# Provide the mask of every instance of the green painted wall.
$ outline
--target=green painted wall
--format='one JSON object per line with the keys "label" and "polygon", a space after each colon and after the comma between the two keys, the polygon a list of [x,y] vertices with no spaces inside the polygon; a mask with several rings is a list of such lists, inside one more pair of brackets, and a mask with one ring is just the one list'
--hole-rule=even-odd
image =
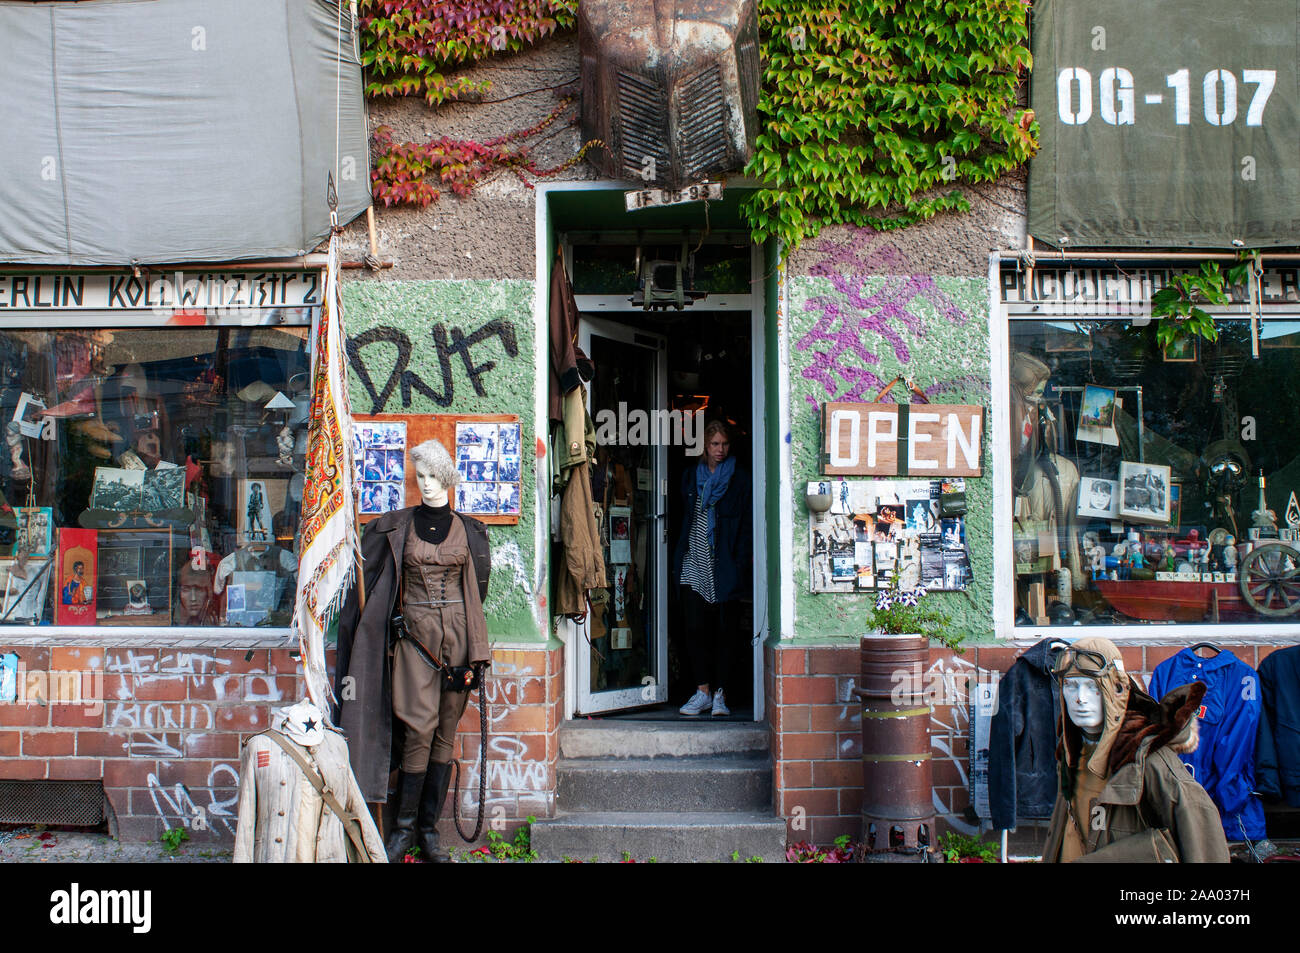
{"label": "green painted wall", "polygon": [[[848,245],[838,249],[824,242],[828,255],[805,275],[792,276],[789,282],[791,429],[794,494],[795,639],[857,638],[867,627],[866,610],[874,599],[872,594],[810,594],[808,512],[803,498],[806,481],[818,478],[821,438],[819,405],[826,400],[874,401],[880,387],[899,373],[912,377],[929,395],[934,402],[989,404],[988,281],[974,278],[874,274],[876,262],[861,260]],[[967,536],[974,584],[965,593],[938,593],[929,597],[940,600],[967,641],[992,640],[992,499],[987,412],[982,464],[985,476],[966,480],[968,503]],[[901,383],[890,394],[904,400]]]}
{"label": "green painted wall", "polygon": [[[521,519],[517,526],[489,526],[495,562],[485,609],[490,636],[495,640],[545,640],[547,634],[537,620],[535,529],[536,474],[534,412],[533,282],[524,280],[430,280],[398,282],[362,281],[343,285],[344,312],[349,340],[357,351],[350,379],[350,395],[354,413],[507,413],[521,416]],[[475,370],[477,389],[469,367]]]}

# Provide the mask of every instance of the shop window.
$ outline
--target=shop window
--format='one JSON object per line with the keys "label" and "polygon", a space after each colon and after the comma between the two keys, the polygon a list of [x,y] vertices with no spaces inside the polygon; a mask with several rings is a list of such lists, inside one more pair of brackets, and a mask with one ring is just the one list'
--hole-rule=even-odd
{"label": "shop window", "polygon": [[1243,625],[1300,621],[1300,558],[1295,541],[1300,509],[1300,321],[1274,319],[1258,324],[1258,358],[1252,357],[1252,330],[1248,319],[1217,318],[1218,341],[1194,339],[1164,350],[1156,344],[1156,323],[1142,317],[1082,320],[1011,318],[1009,330],[1015,625],[1145,625],[1171,623],[1227,623]]}
{"label": "shop window", "polygon": [[296,588],[296,540],[302,496],[309,381],[310,308],[274,312],[275,325],[217,326],[199,310],[191,326],[125,327],[78,314],[77,327],[55,330],[25,327],[0,330],[0,414],[7,442],[0,458],[0,587],[4,591],[0,621],[7,625],[288,627]]}

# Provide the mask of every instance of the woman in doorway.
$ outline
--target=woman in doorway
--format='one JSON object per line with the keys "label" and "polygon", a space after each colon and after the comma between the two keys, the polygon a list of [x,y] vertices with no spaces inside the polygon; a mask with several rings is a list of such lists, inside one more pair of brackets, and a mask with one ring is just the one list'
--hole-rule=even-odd
{"label": "woman in doorway", "polygon": [[680,711],[684,715],[730,715],[724,692],[732,667],[736,640],[734,630],[734,602],[749,590],[752,560],[752,516],[750,475],[730,455],[729,430],[720,420],[705,425],[703,457],[695,467],[687,467],[681,487],[685,516],[673,563],[673,578],[680,583],[687,653],[698,689]]}

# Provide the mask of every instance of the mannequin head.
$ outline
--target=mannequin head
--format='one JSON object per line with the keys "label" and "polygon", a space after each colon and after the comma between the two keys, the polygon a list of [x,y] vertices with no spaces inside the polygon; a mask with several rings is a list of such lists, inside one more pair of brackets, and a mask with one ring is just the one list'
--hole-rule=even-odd
{"label": "mannequin head", "polygon": [[1065,679],[1062,689],[1064,705],[1070,720],[1086,734],[1093,735],[1097,733],[1103,721],[1103,706],[1101,692],[1095,679],[1084,676],[1074,676]]}
{"label": "mannequin head", "polygon": [[191,561],[186,561],[181,567],[178,574],[177,585],[178,596],[174,616],[175,623],[179,625],[201,625],[212,624],[213,579],[215,574],[210,567],[196,569]]}
{"label": "mannequin head", "polygon": [[428,440],[414,447],[409,453],[415,468],[417,485],[423,504],[433,507],[440,507],[448,504],[448,491],[458,482],[458,475],[454,461],[442,443],[436,440]]}

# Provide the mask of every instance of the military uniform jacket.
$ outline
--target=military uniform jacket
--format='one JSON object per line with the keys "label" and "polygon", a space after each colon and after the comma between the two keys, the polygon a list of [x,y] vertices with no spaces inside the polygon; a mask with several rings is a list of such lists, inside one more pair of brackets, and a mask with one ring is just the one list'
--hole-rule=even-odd
{"label": "military uniform jacket", "polygon": [[[238,825],[233,860],[237,863],[312,863],[347,862],[347,837],[342,823],[290,755],[266,734],[257,734],[246,741],[241,758]],[[327,728],[321,742],[306,750],[327,787],[343,807],[359,819],[367,853],[373,862],[387,862],[384,846],[350,766],[347,744],[339,731]]]}

